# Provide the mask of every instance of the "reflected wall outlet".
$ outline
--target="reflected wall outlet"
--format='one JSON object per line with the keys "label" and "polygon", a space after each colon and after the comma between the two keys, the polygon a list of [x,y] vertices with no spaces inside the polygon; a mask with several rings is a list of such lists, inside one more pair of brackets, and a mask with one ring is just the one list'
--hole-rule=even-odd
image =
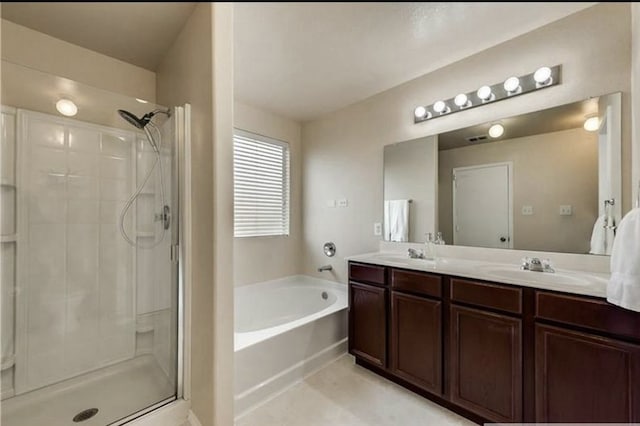
{"label": "reflected wall outlet", "polygon": [[565,216],[569,216],[573,214],[572,207],[572,205],[561,205],[560,208],[560,215]]}
{"label": "reflected wall outlet", "polygon": [[381,236],[382,232],[382,224],[380,223],[374,223],[374,236]]}
{"label": "reflected wall outlet", "polygon": [[533,210],[533,206],[527,205],[523,205],[521,211],[522,215],[532,215],[534,214]]}

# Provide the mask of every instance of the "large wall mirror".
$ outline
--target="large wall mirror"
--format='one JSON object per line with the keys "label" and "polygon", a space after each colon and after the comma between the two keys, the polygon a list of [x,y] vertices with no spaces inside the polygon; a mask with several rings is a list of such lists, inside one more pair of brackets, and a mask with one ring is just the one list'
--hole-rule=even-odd
{"label": "large wall mirror", "polygon": [[613,93],[578,102],[502,119],[427,137],[384,146],[384,240],[395,242],[424,242],[427,232],[441,232],[446,244],[469,246],[586,254],[610,254],[616,225],[621,220],[621,93]]}

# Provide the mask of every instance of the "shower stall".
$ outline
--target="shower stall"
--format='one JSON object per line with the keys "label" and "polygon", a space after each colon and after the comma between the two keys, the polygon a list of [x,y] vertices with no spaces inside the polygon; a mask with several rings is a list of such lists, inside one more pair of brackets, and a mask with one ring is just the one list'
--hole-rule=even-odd
{"label": "shower stall", "polygon": [[[1,425],[6,426],[46,425],[51,426],[121,424],[181,397],[181,285],[178,256],[180,207],[179,198],[181,144],[185,133],[185,108],[170,108],[112,93],[2,60],[2,106],[0,127],[1,341]],[[62,95],[78,105],[75,116],[62,115],[71,111],[54,107]]]}

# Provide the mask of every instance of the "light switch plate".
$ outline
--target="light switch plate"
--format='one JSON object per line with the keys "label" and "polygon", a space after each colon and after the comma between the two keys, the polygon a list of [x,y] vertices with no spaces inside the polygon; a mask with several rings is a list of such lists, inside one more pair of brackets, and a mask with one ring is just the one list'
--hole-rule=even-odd
{"label": "light switch plate", "polygon": [[522,211],[522,215],[532,215],[534,214],[533,210],[533,206],[529,205],[523,205],[522,208],[521,213]]}
{"label": "light switch plate", "polygon": [[382,224],[380,223],[374,223],[374,236],[381,236],[382,232]]}
{"label": "light switch plate", "polygon": [[327,203],[327,207],[331,208],[335,208],[336,206],[336,200],[328,200]]}
{"label": "light switch plate", "polygon": [[573,212],[572,205],[560,205],[560,215],[565,216],[569,216],[573,214]]}
{"label": "light switch plate", "polygon": [[337,203],[338,207],[347,207],[348,205],[348,200],[346,199],[340,199],[336,201],[338,202]]}

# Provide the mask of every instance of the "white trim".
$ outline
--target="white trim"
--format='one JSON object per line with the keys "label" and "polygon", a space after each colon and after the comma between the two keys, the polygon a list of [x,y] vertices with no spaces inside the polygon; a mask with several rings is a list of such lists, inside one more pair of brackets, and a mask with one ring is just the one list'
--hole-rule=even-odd
{"label": "white trim", "polygon": [[183,310],[182,317],[183,321],[182,382],[182,397],[188,401],[191,397],[191,339],[192,289],[193,285],[192,274],[192,257],[190,253],[193,248],[193,236],[191,198],[192,200],[191,159],[191,105],[187,103],[184,107],[184,138],[182,152],[183,158],[180,162],[182,169],[181,173],[180,204],[180,213],[181,223],[180,230],[179,255],[181,271],[181,277],[183,281],[182,295],[183,301]]}
{"label": "white trim", "polygon": [[507,161],[470,166],[453,168],[454,181],[452,185],[453,211],[453,244],[457,245],[455,240],[456,236],[457,217],[456,212],[456,192],[455,177],[456,171],[467,171],[476,169],[480,169],[498,166],[507,166],[508,178],[508,234],[508,247],[503,247],[507,249],[513,249],[514,243],[514,212],[513,203],[514,199],[513,190],[513,161]]}

